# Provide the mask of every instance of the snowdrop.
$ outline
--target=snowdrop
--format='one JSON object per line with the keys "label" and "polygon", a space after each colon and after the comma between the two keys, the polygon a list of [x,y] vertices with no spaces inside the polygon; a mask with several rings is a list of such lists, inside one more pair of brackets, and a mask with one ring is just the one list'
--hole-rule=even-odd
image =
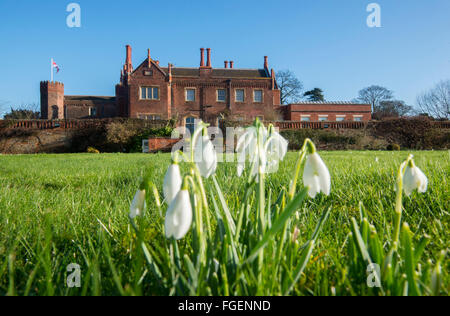
{"label": "snowdrop", "polygon": [[241,176],[245,168],[247,156],[249,156],[249,161],[252,166],[251,175],[253,177],[259,173],[262,174],[276,171],[276,168],[279,162],[284,159],[288,149],[288,143],[274,128],[271,124],[268,131],[259,120],[256,120],[255,125],[247,128],[244,134],[239,138],[236,149],[238,156],[238,176]]}
{"label": "snowdrop", "polygon": [[214,174],[217,168],[217,154],[214,148],[214,146],[210,139],[208,135],[203,135],[201,139],[196,147],[195,159],[196,163],[201,175],[205,178],[209,178],[210,176]]}
{"label": "snowdrop", "polygon": [[142,215],[146,207],[145,197],[146,195],[145,190],[138,190],[135,195],[130,207],[130,212],[129,217],[132,219]]}
{"label": "snowdrop", "polygon": [[185,183],[174,199],[170,204],[166,214],[165,223],[165,234],[168,239],[173,238],[177,240],[183,239],[189,231],[192,223],[193,216],[189,193],[187,189],[187,183]]}
{"label": "snowdrop", "polygon": [[276,172],[278,167],[279,162],[283,160],[287,154],[288,148],[288,141],[281,136],[277,131],[276,133],[274,126],[270,124],[269,129],[269,136],[266,142],[265,150],[267,154],[267,160],[268,172]]}
{"label": "snowdrop", "polygon": [[173,162],[169,167],[166,173],[164,180],[163,187],[163,191],[166,202],[170,205],[170,204],[174,199],[180,190],[182,184],[182,180],[180,171],[179,166],[177,162]]}
{"label": "snowdrop", "polygon": [[306,187],[308,187],[308,194],[311,198],[315,198],[318,193],[322,192],[327,195],[330,195],[331,181],[330,174],[326,166],[321,158],[317,153],[313,145],[312,153],[307,156],[303,177],[303,182]]}
{"label": "snowdrop", "polygon": [[403,179],[403,185],[404,191],[407,196],[410,196],[412,192],[416,189],[421,193],[427,192],[428,180],[425,174],[417,167],[412,159],[410,159],[406,167]]}

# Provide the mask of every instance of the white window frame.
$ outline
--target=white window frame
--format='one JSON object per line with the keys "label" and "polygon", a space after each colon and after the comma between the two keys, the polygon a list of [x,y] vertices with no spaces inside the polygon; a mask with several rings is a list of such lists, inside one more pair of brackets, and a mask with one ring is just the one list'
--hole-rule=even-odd
{"label": "white window frame", "polygon": [[[188,87],[190,88],[185,88],[185,102],[196,102],[197,98],[195,97],[197,97],[197,93],[196,88]],[[188,91],[194,91],[194,100],[188,100]]]}
{"label": "white window frame", "polygon": [[97,115],[97,108],[95,107],[89,107],[89,117],[96,117]]}
{"label": "white window frame", "polygon": [[[227,89],[217,89],[216,92],[216,101],[218,102],[225,103],[227,99]],[[224,91],[225,93],[225,99],[223,100],[219,100],[219,91]]]}
{"label": "white window frame", "polygon": [[344,115],[336,115],[336,122],[342,122],[346,120],[346,116]]}
{"label": "white window frame", "polygon": [[138,113],[137,117],[140,119],[152,121],[162,120],[162,116],[161,114],[151,113]]}
{"label": "white window frame", "polygon": [[319,122],[326,122],[330,121],[328,119],[329,116],[327,115],[319,115],[318,118]]}
{"label": "white window frame", "polygon": [[[311,122],[311,115],[301,115],[300,120],[302,122]],[[308,120],[303,120],[306,119]]]}
{"label": "white window frame", "polygon": [[[139,90],[140,98],[140,100],[147,100],[156,101],[160,100],[160,87],[158,86],[141,86]],[[146,89],[146,93],[148,93],[148,92],[150,88],[152,92],[152,96],[151,98],[148,98],[148,94],[144,99],[142,93],[143,89]],[[154,90],[152,89],[157,89],[157,91],[158,97],[156,98],[153,97],[154,95]]]}
{"label": "white window frame", "polygon": [[[245,98],[246,96],[245,89],[235,89],[235,102],[240,103],[245,103]],[[237,99],[237,92],[239,91],[243,91],[243,99],[242,101]]]}
{"label": "white window frame", "polygon": [[[264,90],[262,89],[254,89],[253,92],[253,102],[256,103],[264,103]],[[261,92],[261,99],[260,101],[256,100],[256,94],[257,90],[259,92]]]}
{"label": "white window frame", "polygon": [[358,122],[362,122],[363,120],[363,115],[354,115],[353,117],[353,121]]}

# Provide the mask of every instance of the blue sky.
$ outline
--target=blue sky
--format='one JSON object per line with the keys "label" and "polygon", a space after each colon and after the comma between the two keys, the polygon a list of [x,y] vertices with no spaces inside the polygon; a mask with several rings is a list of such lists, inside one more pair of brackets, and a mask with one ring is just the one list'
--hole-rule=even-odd
{"label": "blue sky", "polygon": [[[130,0],[125,1],[89,0],[48,0],[44,1],[26,0],[0,0],[0,70],[0,102],[9,105],[39,103],[39,81],[50,79],[50,57],[62,67],[55,80],[64,82],[67,94],[114,95],[114,86],[118,81],[125,58],[125,44],[133,46],[133,62],[135,67],[146,58],[146,50],[150,47],[153,57],[165,65],[169,62],[181,67],[197,67],[199,63],[199,47],[211,47],[213,51],[213,67],[223,67],[223,60],[234,60],[237,68],[262,68],[264,55],[268,55],[270,66],[276,70],[290,69],[301,79],[306,89],[323,88],[327,100],[351,100],[361,88],[374,84],[386,86],[394,91],[396,97],[414,105],[417,94],[431,87],[442,79],[450,79],[450,0],[307,0],[269,1],[265,0],[189,1]],[[68,28],[66,24],[66,7],[71,1],[81,5],[81,28]],[[382,28],[369,28],[366,23],[367,16],[366,7],[370,2],[377,2],[381,7]]]}

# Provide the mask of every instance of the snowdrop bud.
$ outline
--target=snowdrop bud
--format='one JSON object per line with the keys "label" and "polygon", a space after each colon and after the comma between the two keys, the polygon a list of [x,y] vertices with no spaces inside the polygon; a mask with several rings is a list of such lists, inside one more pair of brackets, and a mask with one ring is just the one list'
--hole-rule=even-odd
{"label": "snowdrop bud", "polygon": [[174,163],[168,168],[168,169],[165,176],[163,185],[163,189],[164,195],[166,201],[170,206],[170,204],[176,196],[180,190],[182,183],[181,175],[180,170],[178,164]]}
{"label": "snowdrop bud", "polygon": [[306,162],[303,177],[304,186],[308,187],[308,193],[311,198],[315,198],[318,193],[322,192],[327,195],[331,194],[330,193],[331,183],[330,175],[328,169],[318,154],[315,152],[308,156]]}
{"label": "snowdrop bud", "polygon": [[165,234],[168,239],[173,238],[177,240],[183,239],[190,229],[192,222],[193,215],[192,212],[192,208],[190,200],[189,194],[187,187],[179,191],[175,198],[170,205],[167,211],[165,221]]}
{"label": "snowdrop bud", "polygon": [[142,215],[144,211],[146,206],[145,197],[145,190],[138,190],[135,195],[130,207],[130,212],[129,216],[132,220],[138,216]]}
{"label": "snowdrop bud", "polygon": [[428,180],[426,176],[419,168],[415,166],[414,162],[411,160],[407,166],[405,172],[403,180],[404,181],[403,188],[404,186],[404,191],[407,196],[410,196],[412,192],[416,189],[421,193],[425,193],[427,189],[428,184]]}
{"label": "snowdrop bud", "polygon": [[198,169],[199,169],[200,173],[204,178],[208,178],[216,172],[217,166],[217,154],[211,141],[207,135],[202,136],[201,142],[199,142],[198,152],[196,156],[197,156],[196,160]]}

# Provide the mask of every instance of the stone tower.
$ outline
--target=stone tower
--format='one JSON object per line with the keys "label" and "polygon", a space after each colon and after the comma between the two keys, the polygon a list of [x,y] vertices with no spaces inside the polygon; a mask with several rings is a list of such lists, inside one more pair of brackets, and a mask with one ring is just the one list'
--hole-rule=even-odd
{"label": "stone tower", "polygon": [[51,120],[64,119],[64,84],[59,82],[54,82],[44,81],[40,83],[41,103],[41,119],[47,119]]}

